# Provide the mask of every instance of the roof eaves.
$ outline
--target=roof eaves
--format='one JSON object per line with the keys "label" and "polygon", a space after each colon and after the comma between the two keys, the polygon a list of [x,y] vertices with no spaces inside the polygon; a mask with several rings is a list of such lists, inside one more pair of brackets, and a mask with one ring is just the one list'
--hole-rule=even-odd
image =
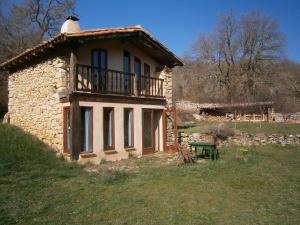
{"label": "roof eaves", "polygon": [[14,66],[14,64],[23,58],[29,56],[30,54],[34,55],[45,50],[47,48],[53,47],[54,44],[65,41],[70,40],[74,38],[78,38],[92,36],[100,36],[108,34],[126,33],[141,32],[152,41],[155,43],[177,62],[173,65],[175,66],[178,65],[182,67],[183,63],[179,57],[178,57],[165,46],[161,43],[153,36],[146,30],[140,26],[131,26],[133,27],[113,28],[98,29],[88,30],[84,30],[74,33],[61,33],[56,36],[45,42],[28,49],[14,57],[0,64],[0,70],[7,70],[10,66]]}
{"label": "roof eaves", "polygon": [[31,54],[35,54],[40,51],[41,53],[45,48],[50,47],[59,42],[66,40],[66,38],[65,34],[60,34],[54,37],[49,40],[39,44],[31,48],[27,49],[23,52],[8,60],[0,64],[0,70],[5,70],[7,65],[12,64],[14,64],[14,61],[18,61],[18,60]]}

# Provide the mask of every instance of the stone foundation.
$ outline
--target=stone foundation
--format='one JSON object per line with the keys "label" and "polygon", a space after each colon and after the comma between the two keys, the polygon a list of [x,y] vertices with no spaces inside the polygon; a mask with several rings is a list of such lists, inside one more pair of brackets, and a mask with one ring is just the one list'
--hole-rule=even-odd
{"label": "stone foundation", "polygon": [[30,133],[57,150],[62,150],[63,146],[63,116],[62,105],[59,100],[60,93],[66,90],[67,82],[68,59],[63,57],[58,57],[40,63],[22,70],[10,74],[8,79],[9,85],[9,100],[8,107],[10,123],[15,125]]}

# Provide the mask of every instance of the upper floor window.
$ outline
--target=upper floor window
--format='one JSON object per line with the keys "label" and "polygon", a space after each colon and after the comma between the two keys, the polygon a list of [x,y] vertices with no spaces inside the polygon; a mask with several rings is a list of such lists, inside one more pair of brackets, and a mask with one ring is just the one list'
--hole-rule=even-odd
{"label": "upper floor window", "polygon": [[144,76],[146,77],[150,77],[150,66],[148,64],[144,63]]}
{"label": "upper floor window", "polygon": [[141,76],[141,60],[139,58],[135,57],[134,62],[134,73],[138,75],[136,76]]}
{"label": "upper floor window", "polygon": [[96,49],[92,50],[91,62],[92,64],[92,86],[93,90],[100,90],[105,91],[106,89],[106,71],[105,71],[107,68],[107,51],[103,49]]}
{"label": "upper floor window", "polygon": [[103,49],[93,49],[92,52],[92,67],[95,67],[103,69],[107,69],[107,51]]}
{"label": "upper floor window", "polygon": [[130,63],[130,53],[126,51],[124,51],[123,60],[123,69],[126,75],[127,74],[131,72]]}
{"label": "upper floor window", "polygon": [[130,53],[126,51],[124,51],[123,60],[124,79],[123,88],[125,93],[130,93],[132,88],[132,82],[130,72],[131,72],[131,68],[130,63],[131,63],[130,58]]}

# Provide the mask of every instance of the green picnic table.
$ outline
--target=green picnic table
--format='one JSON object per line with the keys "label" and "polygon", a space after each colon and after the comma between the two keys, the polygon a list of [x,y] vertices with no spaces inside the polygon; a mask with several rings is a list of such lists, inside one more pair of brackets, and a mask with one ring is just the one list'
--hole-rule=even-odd
{"label": "green picnic table", "polygon": [[[200,149],[201,151],[201,155],[203,155],[203,152],[209,151],[210,152],[210,156],[211,160],[217,160],[218,158],[218,152],[215,144],[211,144],[202,142],[190,142],[189,145],[191,151],[193,151],[193,147],[194,149],[195,155],[194,155],[196,160],[200,155],[198,152]],[[204,154],[205,156],[205,153]]]}

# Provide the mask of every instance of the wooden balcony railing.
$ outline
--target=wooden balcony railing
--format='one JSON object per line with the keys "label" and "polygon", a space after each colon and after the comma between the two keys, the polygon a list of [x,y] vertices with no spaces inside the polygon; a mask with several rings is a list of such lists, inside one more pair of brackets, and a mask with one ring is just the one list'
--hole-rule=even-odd
{"label": "wooden balcony railing", "polygon": [[163,95],[163,79],[156,78],[144,76],[139,76],[137,80],[137,94],[141,96],[147,96],[158,97],[162,97]]}
{"label": "wooden balcony railing", "polygon": [[102,69],[97,67],[93,67],[88,65],[83,65],[77,64],[76,66],[75,87],[76,91],[96,93],[118,94],[136,96],[161,97],[163,97],[163,79],[142,76],[138,76],[132,73],[126,73],[122,71],[113,70],[109,69]]}

